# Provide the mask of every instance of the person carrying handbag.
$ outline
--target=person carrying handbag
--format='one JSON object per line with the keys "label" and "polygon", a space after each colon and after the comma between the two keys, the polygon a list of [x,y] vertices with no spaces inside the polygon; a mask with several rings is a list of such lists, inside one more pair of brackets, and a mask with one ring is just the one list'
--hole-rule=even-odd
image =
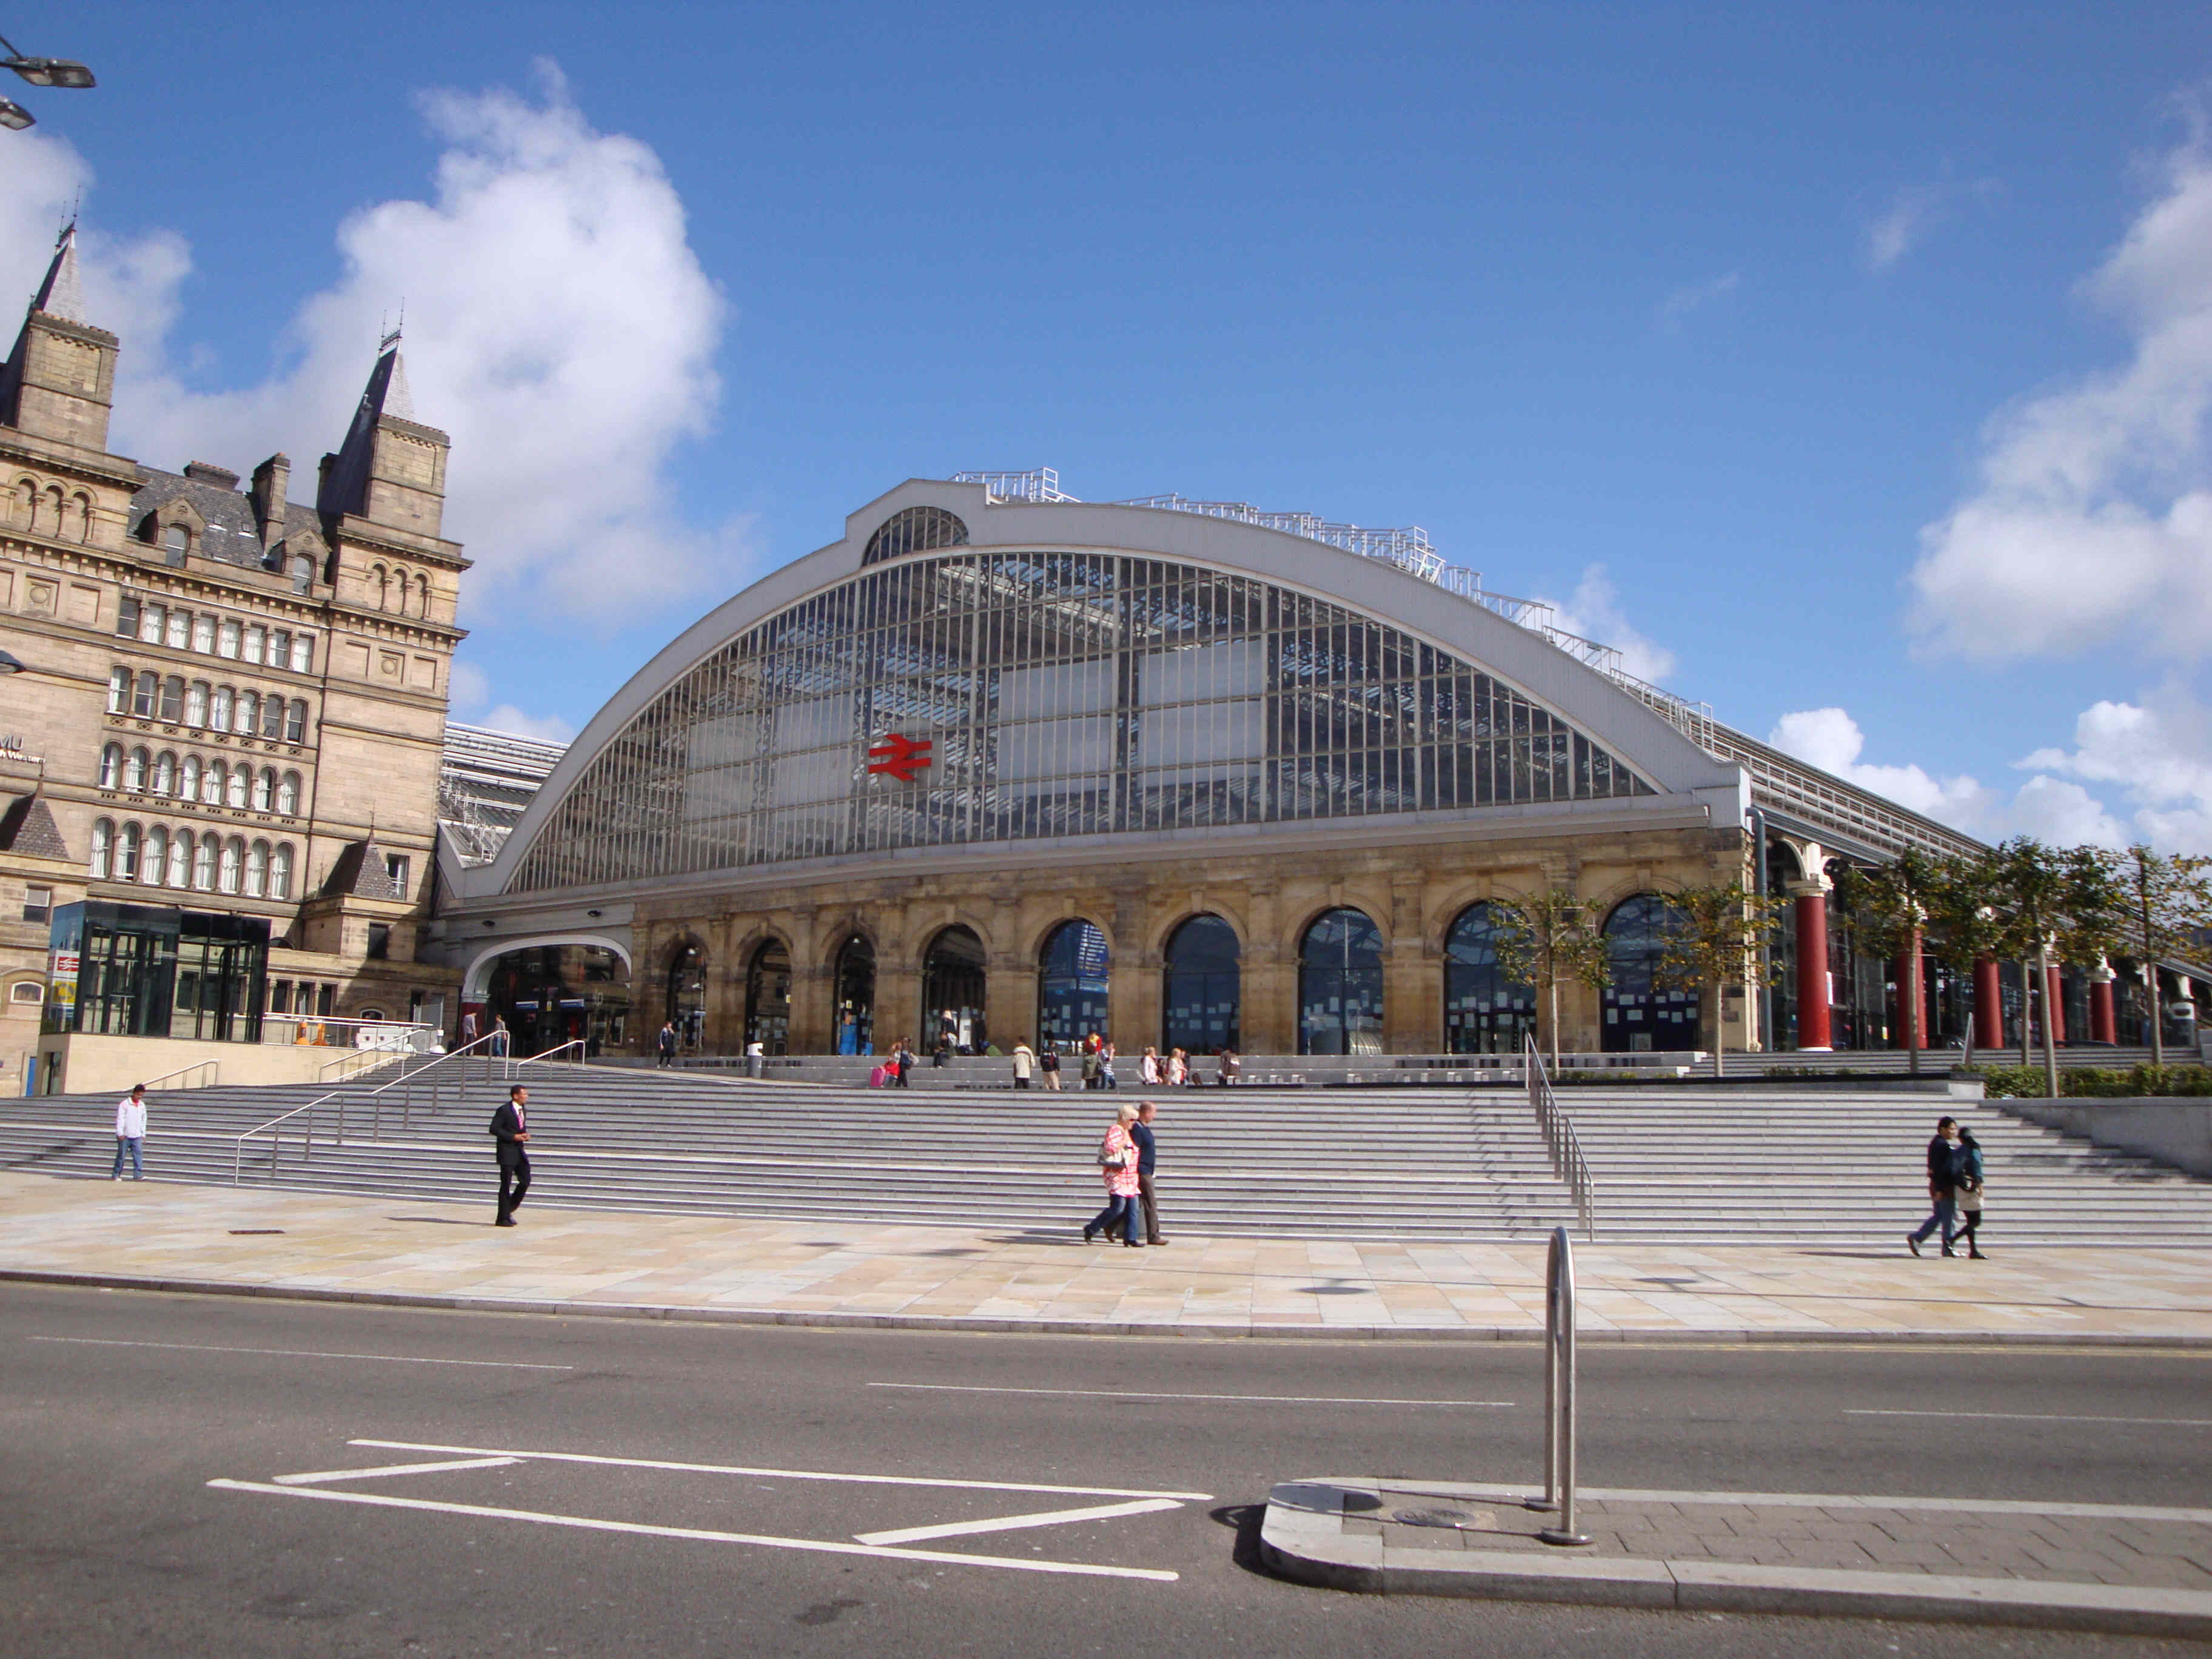
{"label": "person carrying handbag", "polygon": [[1144,1249],[1138,1199],[1141,1191],[1136,1146],[1129,1130],[1138,1114],[1134,1106],[1122,1106],[1102,1141],[1097,1160],[1108,1195],[1106,1206],[1083,1228],[1083,1238],[1087,1244],[1117,1221],[1122,1226],[1125,1248]]}
{"label": "person carrying handbag", "polygon": [[1981,1147],[1970,1129],[1960,1128],[1957,1160],[1958,1186],[1954,1197],[1962,1223],[1961,1234],[1967,1245],[1970,1260],[1987,1259],[1978,1248],[1977,1236],[1983,1212],[1984,1183],[1984,1158]]}

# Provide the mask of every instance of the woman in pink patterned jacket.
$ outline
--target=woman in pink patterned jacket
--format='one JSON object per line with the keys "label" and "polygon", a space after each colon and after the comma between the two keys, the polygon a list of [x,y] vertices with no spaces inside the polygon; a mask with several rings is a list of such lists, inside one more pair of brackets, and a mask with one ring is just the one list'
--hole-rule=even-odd
{"label": "woman in pink patterned jacket", "polygon": [[1098,1158],[1109,1199],[1104,1208],[1082,1230],[1086,1244],[1117,1221],[1122,1225],[1125,1246],[1143,1249],[1143,1233],[1139,1220],[1138,1197],[1140,1190],[1137,1149],[1128,1127],[1139,1115],[1134,1106],[1123,1106],[1118,1109],[1116,1120],[1105,1133]]}

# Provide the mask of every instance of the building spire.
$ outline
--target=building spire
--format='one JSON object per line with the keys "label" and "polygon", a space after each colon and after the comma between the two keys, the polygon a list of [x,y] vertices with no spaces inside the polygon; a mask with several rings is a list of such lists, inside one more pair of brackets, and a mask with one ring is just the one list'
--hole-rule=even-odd
{"label": "building spire", "polygon": [[396,327],[380,335],[377,357],[346,436],[338,452],[328,459],[318,499],[318,510],[328,514],[360,514],[364,512],[380,422],[387,416],[415,423],[416,419],[401,353],[402,330]]}
{"label": "building spire", "polygon": [[58,234],[55,251],[44,278],[31,302],[29,310],[81,324],[86,323],[76,254],[77,222],[73,216]]}

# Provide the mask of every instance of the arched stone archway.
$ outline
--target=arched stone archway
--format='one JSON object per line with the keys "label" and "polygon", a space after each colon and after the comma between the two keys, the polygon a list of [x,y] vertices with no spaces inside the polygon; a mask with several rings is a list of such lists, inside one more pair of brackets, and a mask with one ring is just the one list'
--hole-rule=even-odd
{"label": "arched stone archway", "polygon": [[833,963],[833,1049],[839,1054],[866,1054],[874,1053],[873,1024],[875,1008],[877,956],[873,942],[864,934],[855,933],[848,935],[839,947]]}
{"label": "arched stone archway", "polygon": [[751,953],[747,964],[744,1041],[747,1054],[757,1042],[765,1054],[780,1055],[788,1052],[791,1012],[792,963],[789,951],[781,939],[772,936],[760,943]]}
{"label": "arched stone archway", "polygon": [[670,951],[666,967],[664,1019],[675,1027],[680,1052],[698,1052],[706,1041],[708,956],[704,946],[694,939],[680,940]]}
{"label": "arched stone archway", "polygon": [[1508,978],[1499,966],[1498,951],[1503,903],[1484,899],[1467,906],[1455,916],[1444,939],[1443,1019],[1446,1053],[1517,1054],[1537,1029],[1535,988]]}
{"label": "arched stone archway", "polygon": [[1647,891],[1632,895],[1614,906],[1602,927],[1612,974],[1601,996],[1601,1042],[1606,1052],[1689,1051],[1700,1048],[1700,997],[1698,990],[1670,988],[1662,983],[1661,959],[1678,908],[1664,894]]}
{"label": "arched stone archway", "polygon": [[1040,1043],[1052,1043],[1068,1052],[1090,1032],[1108,1030],[1110,957],[1105,935],[1095,924],[1079,918],[1060,923],[1046,938],[1038,957],[1037,1037]]}
{"label": "arched stone archway", "polygon": [[1219,915],[1206,913],[1186,918],[1170,934],[1163,953],[1163,1013],[1161,1046],[1164,1052],[1180,1047],[1190,1054],[1215,1054],[1241,1047],[1242,949],[1235,929]]}
{"label": "arched stone archway", "polygon": [[935,933],[924,953],[922,969],[923,1000],[917,1041],[930,1049],[947,1046],[955,1052],[981,1053],[988,1042],[986,1023],[986,951],[979,934],[965,925],[954,924]]}
{"label": "arched stone archway", "polygon": [[1341,906],[1324,912],[1311,921],[1301,937],[1299,953],[1299,1053],[1316,1054],[1371,1054],[1383,1052],[1383,971],[1380,931],[1365,911]]}

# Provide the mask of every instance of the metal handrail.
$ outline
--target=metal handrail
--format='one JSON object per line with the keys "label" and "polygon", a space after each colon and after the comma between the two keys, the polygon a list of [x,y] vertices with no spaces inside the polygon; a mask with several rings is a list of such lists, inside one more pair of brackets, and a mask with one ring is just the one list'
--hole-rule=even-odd
{"label": "metal handrail", "polygon": [[[372,1135],[380,1133],[381,1096],[392,1088],[411,1083],[451,1062],[462,1060],[505,1033],[489,1033],[421,1066],[405,1068],[405,1057],[402,1056],[403,1074],[369,1091],[363,1099],[374,1103]],[[342,1085],[234,1137],[234,1185],[242,1180],[242,1156],[245,1144],[334,1099],[339,1102],[338,1139],[344,1138],[344,1113],[349,1091]],[[301,1141],[308,1157],[312,1157],[312,1117]],[[402,1097],[402,1127],[409,1121],[412,1099]],[[433,1080],[431,1107],[435,1110],[442,1078]],[[272,1138],[272,1171],[281,1146],[281,1134]],[[477,1058],[491,1058],[488,1051]]]}
{"label": "metal handrail", "polygon": [[506,1075],[511,1079],[521,1066],[547,1063],[572,1049],[578,1051],[571,1064],[585,1064],[587,1059],[587,1038],[573,1039],[544,1053],[509,1061]]}
{"label": "metal handrail", "polygon": [[179,1088],[214,1086],[219,1079],[219,1061],[211,1059],[193,1062],[148,1080],[142,1085],[149,1091],[170,1079],[204,1068],[211,1073],[206,1082],[195,1085],[179,1085]]}
{"label": "metal handrail", "polygon": [[1566,1184],[1586,1239],[1595,1240],[1595,1197],[1593,1182],[1571,1121],[1559,1103],[1540,1053],[1533,1036],[1525,1039],[1526,1075],[1529,1103],[1547,1148],[1556,1177]]}

